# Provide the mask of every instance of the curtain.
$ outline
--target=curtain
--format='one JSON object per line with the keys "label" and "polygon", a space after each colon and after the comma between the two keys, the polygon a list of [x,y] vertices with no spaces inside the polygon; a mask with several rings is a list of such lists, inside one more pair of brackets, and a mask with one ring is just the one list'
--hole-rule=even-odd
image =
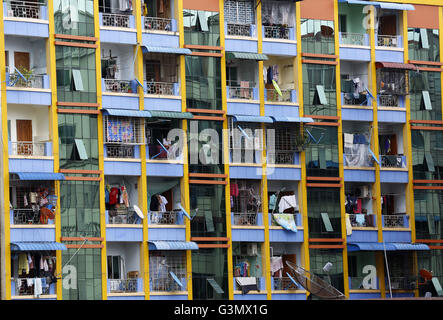
{"label": "curtain", "polygon": [[289,27],[294,27],[295,21],[295,6],[294,2],[272,1],[263,1],[262,4],[262,17],[263,25],[285,25]]}

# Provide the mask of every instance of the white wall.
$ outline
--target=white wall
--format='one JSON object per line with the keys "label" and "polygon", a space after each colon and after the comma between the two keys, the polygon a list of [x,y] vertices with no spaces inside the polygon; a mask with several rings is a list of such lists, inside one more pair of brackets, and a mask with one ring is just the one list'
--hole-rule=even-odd
{"label": "white wall", "polygon": [[9,66],[15,66],[14,56],[14,52],[30,52],[30,67],[35,70],[35,74],[46,74],[47,65],[46,62],[46,48],[44,40],[32,40],[31,38],[21,37],[10,37],[6,36],[5,39],[5,50],[8,51],[9,61]]}
{"label": "white wall", "polygon": [[116,79],[123,80],[132,80],[135,78],[134,71],[134,57],[133,50],[134,50],[132,46],[126,46],[111,44],[101,43],[101,58],[109,57],[109,50],[111,50],[112,57],[116,57],[118,68],[116,75]]}
{"label": "white wall", "polygon": [[17,119],[22,120],[32,120],[32,133],[34,142],[45,141],[49,141],[49,112],[48,107],[40,106],[16,105],[8,104],[7,119],[11,121],[11,141],[17,141],[16,122]]}
{"label": "white wall", "polygon": [[[140,247],[139,243],[131,243],[111,242],[107,242],[106,256],[120,256],[124,259],[125,265],[125,279],[128,271],[140,271]],[[141,276],[139,272],[139,277]]]}

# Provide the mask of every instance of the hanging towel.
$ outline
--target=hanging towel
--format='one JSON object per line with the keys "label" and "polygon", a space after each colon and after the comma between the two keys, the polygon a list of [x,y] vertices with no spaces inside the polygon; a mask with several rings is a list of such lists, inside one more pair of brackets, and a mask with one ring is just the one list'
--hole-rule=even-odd
{"label": "hanging towel", "polygon": [[285,229],[289,231],[296,232],[297,232],[297,229],[295,221],[294,216],[293,214],[273,214],[273,216],[276,222]]}
{"label": "hanging towel", "polygon": [[34,297],[39,297],[42,293],[42,285],[41,278],[35,278],[34,281]]}
{"label": "hanging towel", "polygon": [[231,196],[237,197],[239,195],[239,191],[238,184],[234,183],[230,185]]}
{"label": "hanging towel", "polygon": [[168,202],[166,198],[164,196],[160,195],[160,201],[159,206],[160,204],[160,210],[161,212],[165,212],[166,210],[166,205]]}
{"label": "hanging towel", "polygon": [[364,226],[365,222],[365,215],[363,214],[356,214],[355,217],[356,217],[356,221],[359,225],[360,226]]}
{"label": "hanging towel", "polygon": [[246,294],[250,291],[252,290],[256,290],[259,291],[257,284],[257,279],[254,277],[238,277],[237,276],[236,281],[241,288],[242,294]]}
{"label": "hanging towel", "polygon": [[279,204],[279,212],[282,213],[287,209],[290,208],[294,208],[297,206],[295,194],[290,196],[283,196],[280,201]]}
{"label": "hanging towel", "polygon": [[271,273],[273,273],[277,272],[282,269],[283,269],[284,265],[283,267],[282,257],[271,257],[270,265]]}
{"label": "hanging towel", "polygon": [[354,135],[352,134],[344,133],[344,147],[347,148],[352,148],[352,147],[354,140]]}
{"label": "hanging towel", "polygon": [[269,203],[269,210],[271,210],[271,211],[275,209],[276,203],[277,198],[275,194],[274,194],[270,196]]}
{"label": "hanging towel", "polygon": [[347,236],[351,235],[352,233],[352,226],[350,221],[350,217],[349,214],[346,214],[346,219],[345,217],[346,223],[346,230]]}
{"label": "hanging towel", "polygon": [[128,209],[129,206],[128,194],[126,188],[127,187],[122,186],[122,194],[123,202]]}
{"label": "hanging towel", "polygon": [[28,205],[27,197],[25,193],[24,195],[24,206],[27,207]]}
{"label": "hanging towel", "polygon": [[26,280],[28,288],[29,287],[33,286],[34,284],[34,279],[30,278],[26,279]]}

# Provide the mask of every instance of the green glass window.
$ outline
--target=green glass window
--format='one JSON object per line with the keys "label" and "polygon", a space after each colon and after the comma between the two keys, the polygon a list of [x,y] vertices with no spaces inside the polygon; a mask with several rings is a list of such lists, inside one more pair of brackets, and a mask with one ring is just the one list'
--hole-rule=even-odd
{"label": "green glass window", "polygon": [[412,153],[413,169],[414,179],[423,179],[430,180],[434,179],[439,180],[443,177],[443,133],[437,131],[411,130]]}
{"label": "green glass window", "polygon": [[63,34],[83,36],[94,36],[94,0],[54,0],[54,11],[55,33],[59,34]]}
{"label": "green glass window", "polygon": [[408,44],[409,50],[408,52],[410,61],[411,60],[426,61],[430,61],[434,62],[439,61],[439,29],[412,28],[408,28]]}
{"label": "green glass window", "polygon": [[329,54],[333,55],[335,53],[334,26],[334,21],[321,20],[305,19],[301,19],[301,29],[302,51],[305,53],[310,53]]}
{"label": "green glass window", "polygon": [[312,115],[337,116],[336,106],[337,104],[336,91],[336,66],[312,64],[303,64],[303,92],[304,112],[308,115]]}
{"label": "green glass window", "polygon": [[87,48],[63,46],[56,46],[57,92],[59,102],[60,101],[77,102],[85,102],[96,103],[96,74],[95,53],[95,49],[91,48]]}
{"label": "green glass window", "polygon": [[[436,288],[433,282],[435,282],[441,286],[443,286],[443,250],[431,250],[427,251],[417,251],[418,266],[418,270],[424,269],[428,271],[432,271],[432,275],[433,277],[432,282],[428,281],[425,285],[419,287],[419,296],[422,297],[427,293],[425,292],[431,292],[432,297],[438,297],[438,294],[443,294],[443,292],[437,292]],[[420,282],[424,282],[424,279],[420,279],[419,283]]]}
{"label": "green glass window", "polygon": [[340,219],[341,215],[340,194],[340,188],[307,188],[308,213],[309,235],[312,238],[341,238],[341,223]]}
{"label": "green glass window", "polygon": [[441,222],[443,218],[443,209],[441,205],[441,200],[443,197],[443,190],[414,190],[414,203],[415,213],[416,235],[418,239],[440,239],[443,232],[443,225]]}
{"label": "green glass window", "polygon": [[[313,249],[309,249],[310,265],[310,271],[329,283],[330,280],[331,285],[344,294],[343,260],[342,250]],[[329,272],[325,272],[323,268],[328,262],[332,263],[332,267],[330,268]]]}
{"label": "green glass window", "polygon": [[350,279],[350,289],[353,290],[374,289],[378,288],[378,278],[373,278],[365,280],[369,273],[376,272],[376,257],[375,252],[365,251],[357,251],[353,252],[348,252],[348,275]]}
{"label": "green glass window", "polygon": [[183,15],[184,31],[185,43],[189,44],[211,46],[220,46],[220,37],[219,12],[192,10],[184,10]]}
{"label": "green glass window", "polygon": [[441,111],[441,85],[441,76],[440,72],[419,71],[421,72],[409,71],[410,93],[410,99],[411,119],[416,120],[441,120],[442,116]]}
{"label": "green glass window", "polygon": [[309,136],[310,142],[305,149],[306,155],[306,165],[307,175],[310,176],[339,177],[339,161],[338,146],[337,127],[305,126],[305,135]]}
{"label": "green glass window", "polygon": [[59,136],[59,145],[60,167],[63,169],[92,170],[98,170],[98,147],[97,116],[95,115],[79,114],[58,114]]}

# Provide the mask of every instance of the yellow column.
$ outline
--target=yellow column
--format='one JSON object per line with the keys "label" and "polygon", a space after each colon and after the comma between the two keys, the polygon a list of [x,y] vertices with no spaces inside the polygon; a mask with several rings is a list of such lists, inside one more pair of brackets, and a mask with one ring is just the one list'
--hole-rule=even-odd
{"label": "yellow column", "polygon": [[[100,237],[103,238],[103,247],[101,250],[101,260],[102,282],[102,299],[107,301],[107,257],[106,250],[107,246],[106,239],[105,192],[104,167],[104,151],[103,136],[104,132],[103,125],[103,116],[100,112],[97,117],[98,125],[98,148],[99,164],[100,178],[101,178],[99,186],[100,204]],[[95,54],[96,72],[96,79],[97,101],[100,110],[102,107],[102,94],[101,61],[100,38],[99,7],[97,1],[94,1],[94,34],[97,39],[96,44],[97,46]]]}
{"label": "yellow column", "polygon": [[[182,129],[184,133],[183,156],[184,165],[183,166],[183,179],[181,179],[181,203],[187,212],[191,215],[189,187],[189,174],[188,151],[187,136],[188,124],[188,120],[182,120]],[[179,59],[180,90],[182,105],[182,112],[186,112],[187,108],[186,103],[186,79],[185,56],[180,54]],[[193,300],[192,275],[192,252],[188,249],[186,252],[187,288],[188,294],[188,300]],[[182,49],[184,46],[184,36],[183,13],[183,0],[178,0],[177,7],[176,17],[178,17],[179,45]],[[186,241],[190,241],[191,235],[191,224],[189,219],[185,218],[184,219],[186,230]]]}
{"label": "yellow column", "polygon": [[[306,152],[304,151],[300,153],[301,175],[301,179],[298,186],[299,200],[299,211],[302,216],[302,222],[304,233],[304,237],[301,250],[302,250],[302,265],[305,270],[309,271],[310,267],[309,248],[309,234],[308,221],[307,198],[306,173]],[[302,59],[301,28],[301,24],[300,3],[296,2],[296,29],[297,51],[297,55],[294,61],[295,68],[294,68],[296,88],[297,90],[299,106],[299,110],[300,118],[304,116],[303,84],[303,68]],[[308,296],[310,292],[306,291],[306,296]]]}
{"label": "yellow column", "polygon": [[[5,51],[3,11],[3,3],[0,9],[0,54],[1,106],[2,145],[2,189],[2,193],[3,199],[9,199],[9,159],[7,113],[6,84],[5,80],[6,76],[5,63]],[[1,244],[1,298],[10,300],[11,296],[11,265],[10,242],[10,214],[9,201],[4,201],[1,213]]]}
{"label": "yellow column", "polygon": [[[263,274],[265,278],[266,291],[268,300],[272,300],[272,293],[270,273],[270,239],[269,228],[268,199],[267,174],[266,142],[266,136],[265,132],[266,128],[265,124],[262,124],[263,134],[262,164],[262,207],[263,221],[265,232],[263,252],[264,263]],[[263,61],[259,61],[258,64],[259,91],[260,107],[260,115],[265,116],[264,86]],[[263,39],[262,20],[261,1],[259,1],[256,9],[257,13],[257,27],[258,49],[258,53],[263,53]]]}
{"label": "yellow column", "polygon": [[[226,118],[223,124],[223,153],[224,169],[227,183],[225,188],[226,226],[226,236],[229,240],[228,241],[229,246],[227,250],[228,283],[229,295],[229,300],[233,300],[234,298],[233,268],[232,245],[232,224],[231,217],[230,192],[229,160],[229,154],[228,123]],[[220,39],[220,46],[223,47],[223,55],[221,58],[221,81],[222,101],[223,111],[227,112],[226,76],[226,57],[224,49],[225,45],[224,11],[224,0],[219,0],[219,7]]]}
{"label": "yellow column", "polygon": [[[336,93],[337,111],[337,115],[339,118],[339,124],[337,132],[338,136],[339,174],[342,179],[340,190],[340,198],[341,220],[341,228],[344,247],[343,250],[343,266],[344,288],[344,294],[349,298],[349,290],[348,267],[347,248],[346,244],[347,242],[346,221],[345,219],[346,215],[344,203],[345,203],[344,171],[343,162],[343,148],[342,131],[341,108],[342,104],[341,99],[341,87],[340,64],[340,60],[338,57],[337,61],[336,72]],[[339,30],[338,21],[338,2],[334,0],[334,28],[336,31]],[[339,57],[339,32],[334,32],[335,38],[335,54]]]}

